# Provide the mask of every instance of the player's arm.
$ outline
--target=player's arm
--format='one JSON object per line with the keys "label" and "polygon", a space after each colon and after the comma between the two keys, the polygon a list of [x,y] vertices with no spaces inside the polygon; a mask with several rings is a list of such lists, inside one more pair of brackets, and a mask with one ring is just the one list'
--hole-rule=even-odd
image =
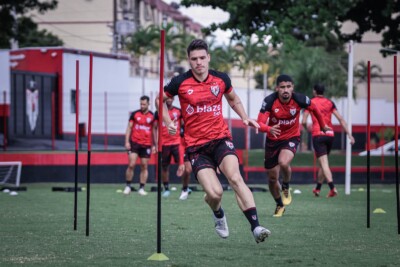
{"label": "player's arm", "polygon": [[[166,104],[164,104],[162,105],[163,109],[163,118],[162,118],[164,122],[167,127],[168,131],[170,135],[175,135],[177,128],[175,121],[171,120],[171,118],[170,118]],[[163,102],[165,102],[168,97],[164,91],[163,96]],[[156,106],[160,105],[159,104],[159,97],[157,94],[156,101]]]}
{"label": "player's arm", "polygon": [[234,91],[235,90],[232,90],[228,93],[224,94],[226,99],[231,107],[239,116],[242,120],[243,124],[256,128],[256,132],[258,132],[258,128],[260,127],[256,120],[249,118],[247,114],[244,109],[243,105],[240,98]]}
{"label": "player's arm", "polygon": [[324,131],[324,132],[332,130],[325,122],[320,111],[316,105],[312,102],[311,103],[307,108],[307,110],[313,113],[316,118],[318,122],[321,127],[322,131]]}
{"label": "player's arm", "polygon": [[158,150],[158,120],[154,120],[152,127],[152,131],[153,145],[154,146],[156,151]]}
{"label": "player's arm", "polygon": [[354,138],[351,134],[348,129],[347,123],[346,122],[336,109],[333,112],[333,113],[339,122],[343,129],[346,133],[350,140],[350,143],[353,145],[355,143],[355,139]]}
{"label": "player's arm", "polygon": [[281,131],[279,125],[279,124],[274,125],[272,126],[268,126],[269,115],[269,111],[263,112],[260,111],[258,115],[257,121],[260,126],[260,128],[259,128],[261,132],[265,132],[271,134],[276,137],[279,135],[280,135]]}
{"label": "player's arm", "polygon": [[134,122],[130,121],[129,120],[128,125],[126,129],[125,136],[125,148],[128,150],[132,149],[131,148],[130,143],[130,139],[133,123]]}
{"label": "player's arm", "polygon": [[307,120],[310,114],[308,110],[305,110],[303,113],[302,123],[303,127],[307,130],[308,126],[307,128]]}

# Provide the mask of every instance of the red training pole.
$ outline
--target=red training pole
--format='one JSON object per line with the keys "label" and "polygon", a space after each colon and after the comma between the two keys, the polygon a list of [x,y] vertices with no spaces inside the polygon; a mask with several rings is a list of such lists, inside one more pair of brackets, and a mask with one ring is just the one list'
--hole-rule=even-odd
{"label": "red training pole", "polygon": [[108,110],[107,103],[108,99],[107,98],[107,92],[104,92],[104,106],[105,104],[104,112],[105,110],[104,119],[105,130],[104,145],[104,149],[107,150],[108,144],[107,123],[107,116],[108,112],[107,108]]}
{"label": "red training pole", "polygon": [[400,233],[400,214],[399,193],[399,183],[398,154],[398,127],[397,106],[398,101],[397,92],[397,56],[394,56],[394,106],[395,134],[395,158],[396,178],[396,194],[397,212],[398,232],[399,235]]}
{"label": "red training pole", "polygon": [[75,171],[74,192],[74,230],[77,230],[77,206],[78,178],[78,154],[79,132],[79,60],[76,60],[76,80],[75,107],[75,114],[76,112],[75,121]]}
{"label": "red training pole", "polygon": [[368,61],[368,70],[367,68],[368,73],[368,77],[367,82],[368,80],[367,95],[367,228],[370,228],[370,61]]}
{"label": "red training pole", "polygon": [[51,114],[52,125],[51,123],[52,127],[51,126],[52,130],[51,129],[52,136],[52,150],[55,150],[55,94],[53,91],[51,94],[51,102],[52,116]]}
{"label": "red training pole", "polygon": [[94,54],[90,53],[90,57],[89,76],[89,100],[88,121],[88,147],[87,168],[87,196],[86,217],[86,236],[89,236],[89,223],[90,215],[89,217],[90,201],[90,167],[91,145],[91,135],[92,113],[92,87],[93,59],[93,55]]}
{"label": "red training pole", "polygon": [[4,131],[3,138],[3,150],[6,151],[7,149],[7,120],[8,114],[6,108],[6,98],[7,94],[5,90],[3,93],[3,127]]}

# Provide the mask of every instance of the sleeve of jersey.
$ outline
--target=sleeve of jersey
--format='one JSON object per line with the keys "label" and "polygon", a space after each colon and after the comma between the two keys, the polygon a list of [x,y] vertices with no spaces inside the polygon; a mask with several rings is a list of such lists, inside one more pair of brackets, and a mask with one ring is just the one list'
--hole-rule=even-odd
{"label": "sleeve of jersey", "polygon": [[310,105],[307,109],[308,110],[313,113],[317,120],[321,128],[323,128],[327,125],[326,124],[320,111],[317,107],[312,101]]}
{"label": "sleeve of jersey", "polygon": [[178,90],[180,85],[178,78],[180,76],[176,76],[178,77],[174,77],[165,87],[164,85],[164,90],[165,94],[169,97],[172,97],[178,94]]}
{"label": "sleeve of jersey", "polygon": [[263,132],[269,132],[271,127],[267,125],[267,121],[269,117],[269,112],[267,111],[265,112],[259,112],[258,116],[257,121],[260,126],[259,130]]}

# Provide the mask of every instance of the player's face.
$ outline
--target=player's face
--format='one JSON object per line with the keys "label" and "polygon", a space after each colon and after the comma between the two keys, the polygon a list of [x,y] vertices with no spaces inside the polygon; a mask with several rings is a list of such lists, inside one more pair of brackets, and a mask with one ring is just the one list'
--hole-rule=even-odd
{"label": "player's face", "polygon": [[279,98],[284,101],[287,101],[291,99],[294,88],[293,83],[291,82],[281,82],[276,88],[276,90],[278,93]]}
{"label": "player's face", "polygon": [[189,57],[189,63],[194,74],[198,76],[202,76],[205,74],[209,75],[208,74],[209,65],[210,59],[210,55],[206,52],[207,51],[203,49],[201,50],[194,50],[190,52]]}
{"label": "player's face", "polygon": [[149,102],[146,100],[141,100],[140,103],[140,108],[142,112],[147,112],[149,107]]}
{"label": "player's face", "polygon": [[172,98],[167,98],[165,102],[168,108],[170,108],[172,105],[174,99]]}

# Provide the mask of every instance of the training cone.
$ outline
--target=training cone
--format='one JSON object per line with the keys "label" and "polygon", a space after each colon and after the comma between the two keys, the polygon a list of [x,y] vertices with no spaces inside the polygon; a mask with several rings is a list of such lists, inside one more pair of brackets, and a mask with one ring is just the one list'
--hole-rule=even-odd
{"label": "training cone", "polygon": [[358,191],[363,192],[364,190],[364,188],[359,188]]}
{"label": "training cone", "polygon": [[165,261],[170,259],[162,253],[155,253],[149,257],[148,260],[159,261]]}
{"label": "training cone", "polygon": [[373,212],[374,213],[382,213],[382,214],[387,212],[385,211],[384,210],[380,208],[376,208]]}

